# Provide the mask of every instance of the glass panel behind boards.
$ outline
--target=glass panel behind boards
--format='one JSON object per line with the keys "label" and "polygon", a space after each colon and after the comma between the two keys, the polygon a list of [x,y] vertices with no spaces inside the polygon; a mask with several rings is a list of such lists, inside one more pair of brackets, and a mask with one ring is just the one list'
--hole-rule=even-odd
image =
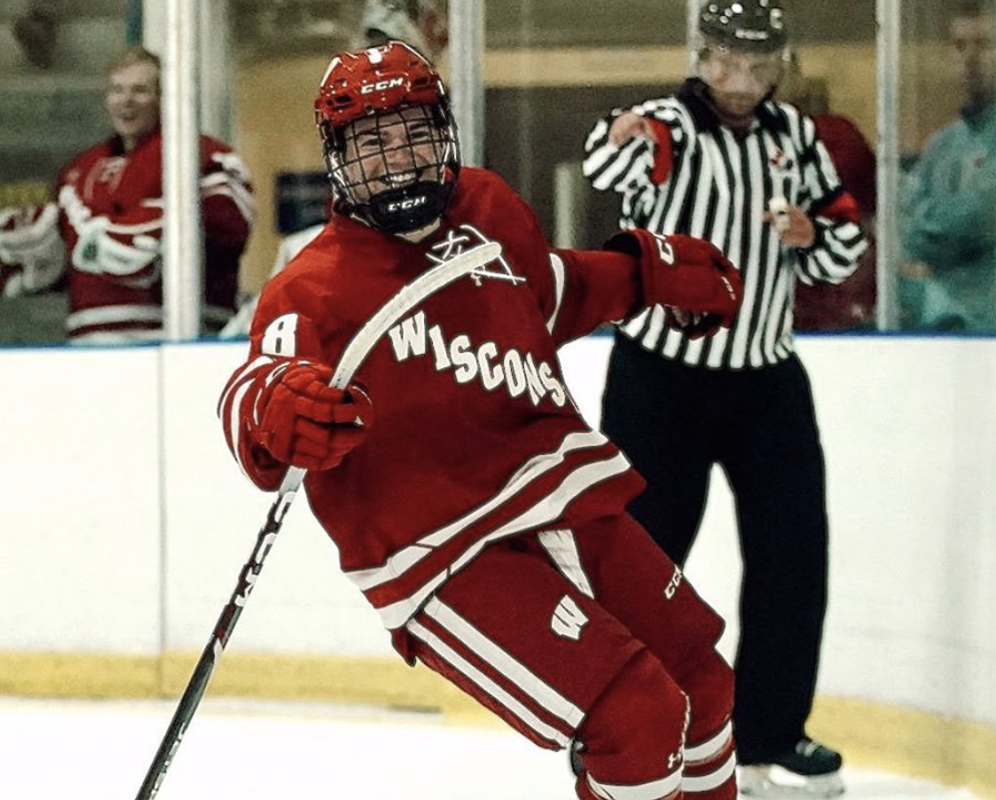
{"label": "glass panel behind boards", "polygon": [[[109,133],[103,105],[106,66],[111,57],[126,44],[126,0],[102,0],[84,4],[6,3],[0,5],[0,224],[0,345],[55,342],[64,340],[67,302],[57,249],[58,236],[50,215],[43,218],[43,206],[53,200],[58,171],[72,158]],[[22,235],[10,236],[16,230]]]}
{"label": "glass panel behind boards", "polygon": [[899,186],[899,232],[900,236],[899,295],[901,327],[910,330],[986,333],[996,330],[996,73],[993,43],[996,25],[993,0],[942,2],[938,0],[915,0],[903,3],[900,114],[900,142],[903,173]]}
{"label": "glass panel behind boards", "polygon": [[[596,191],[582,173],[586,138],[599,119],[613,111],[674,93],[695,70],[688,40],[688,3],[626,2],[624,14],[616,4],[600,4],[581,16],[570,2],[521,2],[488,4],[488,33],[486,161],[531,202],[550,238],[559,245],[598,247],[625,216],[624,200],[615,191]],[[778,85],[777,96],[814,116],[848,189],[857,197],[865,229],[872,231],[875,209],[875,0],[853,0],[829,5],[788,0],[783,3],[791,56]],[[802,330],[853,330],[874,327],[875,301],[874,251],[868,252],[854,276],[841,286],[800,287],[795,326]]]}

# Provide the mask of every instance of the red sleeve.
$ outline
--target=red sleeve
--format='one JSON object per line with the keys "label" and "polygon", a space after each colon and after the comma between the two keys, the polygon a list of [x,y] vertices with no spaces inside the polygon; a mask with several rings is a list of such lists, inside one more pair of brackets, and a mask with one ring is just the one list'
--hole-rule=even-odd
{"label": "red sleeve", "polygon": [[202,141],[202,172],[200,182],[205,237],[208,244],[242,251],[247,241],[255,212],[255,207],[250,180],[247,171],[238,155],[216,140],[205,137]]}
{"label": "red sleeve", "polygon": [[859,224],[861,220],[861,211],[854,197],[846,191],[840,191],[829,196],[811,209],[811,213],[836,221],[844,221]]}
{"label": "red sleeve", "polygon": [[250,335],[250,351],[246,362],[235,371],[226,384],[219,401],[218,412],[228,447],[245,474],[262,490],[272,491],[277,489],[287,469],[286,464],[276,461],[260,443],[259,430],[259,402],[262,392],[290,365],[302,362],[325,363],[313,320],[304,314],[286,310],[292,307],[279,279],[266,288],[259,302]]}
{"label": "red sleeve", "polygon": [[652,118],[648,118],[657,136],[657,142],[654,149],[654,162],[650,177],[653,183],[659,185],[665,183],[671,173],[673,165],[673,147],[670,128],[662,121]]}
{"label": "red sleeve", "polygon": [[248,175],[238,156],[220,142],[204,137],[202,143],[201,205],[204,229],[205,253],[205,301],[208,306],[231,311],[235,309],[238,290],[239,262],[247,242],[255,211],[252,190]]}
{"label": "red sleeve", "polygon": [[617,252],[556,249],[550,255],[551,269],[554,274],[555,307],[548,319],[548,327],[558,346],[591,332],[604,323],[619,321],[634,314],[643,304],[638,260],[629,255]]}
{"label": "red sleeve", "polygon": [[876,156],[860,131],[851,121],[844,117],[831,115],[813,117],[819,138],[823,141],[837,170],[845,190],[853,197],[863,214],[874,215],[876,208]]}
{"label": "red sleeve", "polygon": [[638,261],[631,256],[619,253],[562,249],[551,250],[535,214],[528,204],[499,178],[490,172],[480,177],[490,185],[484,202],[501,205],[503,219],[508,226],[507,240],[515,262],[532,265],[529,284],[535,294],[549,331],[558,345],[590,333],[604,323],[624,319],[637,310],[640,304],[641,290]]}

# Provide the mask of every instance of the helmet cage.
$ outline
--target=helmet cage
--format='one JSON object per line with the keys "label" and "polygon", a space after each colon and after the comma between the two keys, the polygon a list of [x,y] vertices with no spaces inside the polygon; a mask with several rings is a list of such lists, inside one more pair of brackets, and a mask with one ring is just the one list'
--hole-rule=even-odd
{"label": "helmet cage", "polygon": [[336,212],[357,217],[373,227],[388,233],[403,233],[425,227],[441,216],[454,189],[460,165],[459,150],[455,127],[446,103],[435,105],[404,105],[389,113],[373,114],[337,127],[326,121],[319,125],[323,140],[324,160],[334,192],[334,208]]}
{"label": "helmet cage", "polygon": [[323,140],[324,156],[334,194],[334,211],[355,216],[376,228],[392,233],[416,230],[439,219],[453,190],[461,164],[456,128],[440,76],[423,56],[402,41],[390,41],[382,46],[334,56],[324,76],[315,103],[316,122]]}

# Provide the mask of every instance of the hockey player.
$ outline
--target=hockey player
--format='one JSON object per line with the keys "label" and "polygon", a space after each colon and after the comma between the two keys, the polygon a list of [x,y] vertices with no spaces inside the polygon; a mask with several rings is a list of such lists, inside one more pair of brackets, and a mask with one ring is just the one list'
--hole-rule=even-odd
{"label": "hockey player", "polygon": [[[342,568],[378,611],[399,653],[440,673],[535,743],[554,750],[579,742],[582,766],[575,789],[582,800],[692,798],[733,800],[736,793],[731,717],[732,672],[714,649],[723,623],[683,579],[681,572],[623,510],[643,482],[612,443],[584,423],[563,383],[555,347],[654,302],[670,307],[669,322],[704,336],[729,323],[739,304],[739,274],[715,247],[686,236],[656,237],[644,231],[619,233],[601,252],[550,251],[531,209],[499,178],[486,170],[460,168],[456,133],[440,77],[422,56],[396,40],[383,46],[334,57],[321,83],[315,112],[335,200],[329,226],[263,289],[251,330],[249,359],[229,379],[218,406],[226,437],[237,462],[260,489],[275,490],[290,464],[308,470],[305,485],[313,511],[338,547]],[[431,295],[389,328],[343,392],[329,386],[336,363],[358,329],[403,287],[432,267],[486,241],[500,244],[500,257]]]}
{"label": "hockey player", "polygon": [[[23,275],[8,292],[35,290],[39,273],[48,281],[56,221],[64,243],[70,305],[66,334],[74,342],[127,342],[160,338],[162,331],[161,243],[163,222],[161,138],[159,127],[159,58],[141,48],[129,48],[116,62],[110,72],[105,104],[115,135],[82,153],[59,173],[56,203],[39,214],[14,214],[6,232],[0,230],[0,254],[10,275]],[[238,156],[220,141],[201,136],[201,204],[205,236],[204,320],[206,330],[218,330],[234,313],[239,259],[247,240],[254,210],[247,174]]]}

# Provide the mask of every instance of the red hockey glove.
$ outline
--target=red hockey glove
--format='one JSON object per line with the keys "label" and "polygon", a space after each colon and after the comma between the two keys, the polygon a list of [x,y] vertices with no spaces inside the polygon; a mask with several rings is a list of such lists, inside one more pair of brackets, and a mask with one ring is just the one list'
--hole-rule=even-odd
{"label": "red hockey glove", "polygon": [[684,332],[693,338],[711,335],[721,327],[730,327],[741,303],[742,285],[739,273],[717,247],[706,241],[681,234],[660,235],[641,229],[618,232],[605,243],[605,249],[628,253],[640,261],[644,301],[648,306],[661,304],[667,312],[667,324]]}
{"label": "red hockey glove", "polygon": [[287,368],[263,392],[260,398],[260,442],[272,456],[281,462],[313,471],[327,470],[337,466],[350,451],[362,442],[373,419],[372,405],[366,394],[357,386],[351,386],[344,392],[329,386],[333,372],[330,367],[298,361]]}

